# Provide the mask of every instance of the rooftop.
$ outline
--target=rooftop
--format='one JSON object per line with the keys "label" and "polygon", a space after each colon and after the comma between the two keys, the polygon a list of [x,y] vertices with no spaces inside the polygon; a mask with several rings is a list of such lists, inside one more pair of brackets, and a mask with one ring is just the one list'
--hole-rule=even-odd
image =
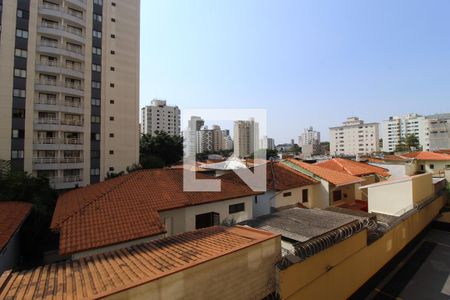
{"label": "rooftop", "polygon": [[119,250],[71,261],[43,266],[32,270],[17,272],[6,271],[0,276],[0,299],[97,299],[148,283],[163,277],[203,263],[276,237],[275,234],[239,226],[233,227],[212,227],[182,234]]}
{"label": "rooftop", "polygon": [[409,158],[413,158],[417,160],[446,161],[450,161],[450,155],[441,153],[429,152],[423,151],[419,151],[417,152],[412,152],[401,155],[402,157]]}
{"label": "rooftop", "polygon": [[10,240],[19,229],[22,224],[30,213],[32,208],[32,204],[24,202],[6,201],[8,202],[0,202],[0,211],[2,212],[0,215],[0,253]]}
{"label": "rooftop", "polygon": [[385,169],[380,167],[373,166],[366,163],[358,162],[352,160],[340,158],[334,158],[329,160],[323,161],[316,163],[318,166],[332,170],[344,173],[355,176],[361,176],[375,174],[384,177],[390,176],[389,172]]}
{"label": "rooftop", "polygon": [[319,165],[314,165],[303,162],[292,158],[288,158],[285,162],[290,166],[303,169],[337,186],[342,186],[357,183],[363,182],[364,180],[358,177],[341,172],[324,168]]}
{"label": "rooftop", "polygon": [[[164,233],[165,229],[158,212],[166,210],[243,197],[258,194],[250,189],[247,185],[224,179],[221,183],[221,192],[183,192],[183,169],[156,169],[154,170],[143,170],[65,193],[59,197],[52,220],[51,228],[60,233],[59,246],[60,255],[68,254],[156,235]],[[207,175],[196,173],[197,179],[212,179]]]}
{"label": "rooftop", "polygon": [[[280,191],[311,185],[320,183],[319,182],[285,165],[280,162],[275,162],[255,167],[256,168],[266,168],[267,173],[266,174],[267,189]],[[240,181],[240,179],[236,173],[232,172],[219,177],[232,180],[236,180]]]}

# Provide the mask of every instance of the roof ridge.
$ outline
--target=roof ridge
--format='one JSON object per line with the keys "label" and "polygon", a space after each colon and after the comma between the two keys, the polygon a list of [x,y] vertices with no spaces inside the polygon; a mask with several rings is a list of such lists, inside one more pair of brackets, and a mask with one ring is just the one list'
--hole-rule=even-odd
{"label": "roof ridge", "polygon": [[134,172],[130,174],[127,175],[129,175],[127,179],[123,180],[119,183],[118,184],[113,186],[100,194],[99,196],[92,199],[83,204],[79,209],[75,210],[71,213],[69,214],[59,222],[55,224],[55,228],[58,228],[69,219],[73,217],[76,214],[84,210],[89,206],[111,192],[117,188],[121,186],[126,182],[128,182],[131,178],[135,178],[134,177],[133,175],[141,173],[141,172],[137,171],[139,172]]}
{"label": "roof ridge", "polygon": [[346,172],[350,175],[354,176],[350,170],[343,165],[340,161],[341,158],[333,160]]}

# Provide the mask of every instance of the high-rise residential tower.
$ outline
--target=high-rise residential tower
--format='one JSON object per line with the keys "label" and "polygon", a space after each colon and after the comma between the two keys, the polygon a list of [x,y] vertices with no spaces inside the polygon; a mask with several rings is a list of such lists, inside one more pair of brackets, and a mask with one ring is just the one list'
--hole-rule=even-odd
{"label": "high-rise residential tower", "polygon": [[139,103],[139,34],[140,0],[31,0],[1,1],[0,60],[0,159],[10,160],[12,169],[24,170],[34,175],[46,175],[56,188],[62,189],[85,185],[103,180],[108,172],[119,172],[138,161],[139,127],[138,123]]}
{"label": "high-rise residential tower", "polygon": [[330,154],[336,156],[355,156],[373,153],[379,151],[379,123],[366,123],[362,120],[356,117],[349,117],[343,124],[342,126],[334,127],[330,127]]}
{"label": "high-rise residential tower", "polygon": [[259,125],[253,118],[247,121],[241,120],[234,122],[234,139],[233,137],[234,145],[234,154],[237,156],[242,158],[251,155],[254,151],[259,149],[259,144],[260,140],[259,135]]}
{"label": "high-rise residential tower", "polygon": [[167,106],[167,102],[163,100],[153,99],[150,106],[146,106],[141,109],[142,115],[142,125],[141,132],[144,134],[152,134],[158,131],[163,131],[171,135],[180,135],[180,109],[176,106]]}

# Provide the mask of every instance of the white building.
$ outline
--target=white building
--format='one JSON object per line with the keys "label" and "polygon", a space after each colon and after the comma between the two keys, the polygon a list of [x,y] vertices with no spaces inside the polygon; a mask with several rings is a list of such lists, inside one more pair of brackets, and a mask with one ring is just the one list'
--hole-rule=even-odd
{"label": "white building", "polygon": [[330,129],[330,154],[336,156],[354,156],[368,154],[379,151],[379,123],[364,123],[364,121],[356,117],[349,117],[343,124],[342,126],[332,127]]}
{"label": "white building", "polygon": [[176,106],[168,106],[166,102],[167,101],[154,99],[152,101],[150,106],[146,106],[141,109],[142,115],[141,132],[144,134],[152,134],[158,131],[163,131],[171,135],[180,135],[180,109]]}
{"label": "white building", "polygon": [[307,156],[315,155],[319,154],[320,150],[320,132],[313,130],[313,127],[308,127],[310,128],[305,129],[303,133],[298,137],[299,146],[302,147],[302,153]]}
{"label": "white building", "polygon": [[204,124],[204,120],[201,117],[197,116],[192,116],[190,120],[188,122],[188,129],[183,132],[184,142],[184,156],[190,159],[194,159],[197,152],[198,146],[198,132]]}
{"label": "white building", "polygon": [[431,115],[426,117],[429,122],[429,150],[432,151],[443,149],[450,149],[450,113],[443,114],[439,114]]}
{"label": "white building", "polygon": [[223,133],[219,125],[213,125],[211,130],[206,126],[202,129],[197,132],[197,153],[203,153],[207,151],[213,152],[218,151],[223,149]]}
{"label": "white building", "polygon": [[227,129],[223,130],[222,131],[222,140],[223,138],[222,145],[222,149],[225,150],[233,150],[234,147],[233,142],[233,141],[230,135],[230,131]]}
{"label": "white building", "polygon": [[274,150],[275,148],[275,142],[273,138],[270,138],[266,136],[265,136],[261,139],[260,144],[260,148],[263,149]]}
{"label": "white building", "polygon": [[242,158],[250,155],[259,149],[259,125],[252,117],[249,121],[240,120],[234,122],[234,154]]}
{"label": "white building", "polygon": [[382,150],[385,152],[394,152],[396,147],[400,142],[402,138],[403,140],[407,136],[412,134],[417,137],[421,146],[424,151],[430,150],[429,127],[429,120],[425,117],[414,113],[402,116],[395,116],[391,117],[387,120],[383,121],[382,127],[382,131],[383,145]]}

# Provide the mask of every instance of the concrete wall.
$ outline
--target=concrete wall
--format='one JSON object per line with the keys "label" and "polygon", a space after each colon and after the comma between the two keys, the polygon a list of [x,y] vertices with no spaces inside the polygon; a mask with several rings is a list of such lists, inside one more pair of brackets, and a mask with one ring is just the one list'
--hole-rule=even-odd
{"label": "concrete wall", "polygon": [[[253,203],[254,197],[250,196],[246,197],[198,205],[160,212],[161,219],[163,220],[166,225],[167,234],[169,236],[173,234],[183,233],[183,232],[195,230],[195,216],[201,214],[211,212],[215,212],[220,214],[220,223],[227,219],[233,219],[237,222],[241,222],[253,218]],[[229,214],[229,206],[233,204],[241,203],[245,202],[245,211],[232,214]],[[168,221],[170,224],[171,230],[167,229]]]}
{"label": "concrete wall", "polygon": [[368,212],[377,212],[391,215],[398,216],[413,208],[413,197],[412,180],[404,180],[404,181],[381,185],[368,188]]}
{"label": "concrete wall", "polygon": [[432,174],[427,174],[419,175],[412,177],[412,186],[413,200],[414,204],[417,204],[433,195],[434,191],[434,188],[432,178]]}
{"label": "concrete wall", "polygon": [[19,247],[19,235],[17,231],[0,254],[0,274],[9,269],[13,268],[16,264],[18,261],[20,248]]}
{"label": "concrete wall", "polygon": [[127,299],[151,299],[155,300],[161,299],[262,299],[275,290],[275,278],[274,265],[281,257],[281,243],[280,236],[266,241],[200,264],[196,266],[171,274],[153,281],[110,296],[105,298],[110,300]]}
{"label": "concrete wall", "polygon": [[[272,204],[273,207],[278,208],[286,206],[295,205],[299,203],[301,203],[309,207],[310,207],[312,202],[314,202],[312,198],[313,196],[313,186],[306,186],[304,187],[291,189],[278,192],[277,193]],[[302,192],[304,189],[308,190],[308,201],[307,203],[303,203]],[[283,195],[287,193],[291,193],[291,195],[286,197]]]}
{"label": "concrete wall", "polygon": [[391,175],[389,179],[391,180],[394,179],[400,178],[406,176],[404,175],[410,176],[414,175],[416,172],[416,168],[415,164],[384,164],[370,163],[371,165],[376,166],[387,169]]}
{"label": "concrete wall", "polygon": [[275,194],[275,191],[271,190],[263,194],[255,196],[256,198],[257,196],[257,204],[254,199],[253,204],[253,217],[258,217],[264,215],[270,214],[271,210],[271,206],[272,198]]}
{"label": "concrete wall", "polygon": [[317,184],[313,186],[312,191],[312,195],[310,204],[310,208],[325,208],[329,206],[330,206],[330,201],[329,192],[330,186],[328,182],[322,179],[317,179],[315,180],[319,180],[320,184]]}
{"label": "concrete wall", "polygon": [[282,299],[346,299],[350,296],[378,271],[429,224],[433,220],[445,203],[445,199],[440,197],[393,228],[382,237],[370,245],[365,244],[366,232],[361,232],[342,242],[300,263],[295,264],[284,270],[279,270],[279,292]]}
{"label": "concrete wall", "polygon": [[[444,173],[444,172],[446,168],[450,168],[450,160],[448,161],[423,161],[421,160],[416,162],[416,171],[418,172],[423,171],[421,167],[422,165],[424,168],[425,172],[430,173]],[[432,170],[431,165],[435,166]]]}

